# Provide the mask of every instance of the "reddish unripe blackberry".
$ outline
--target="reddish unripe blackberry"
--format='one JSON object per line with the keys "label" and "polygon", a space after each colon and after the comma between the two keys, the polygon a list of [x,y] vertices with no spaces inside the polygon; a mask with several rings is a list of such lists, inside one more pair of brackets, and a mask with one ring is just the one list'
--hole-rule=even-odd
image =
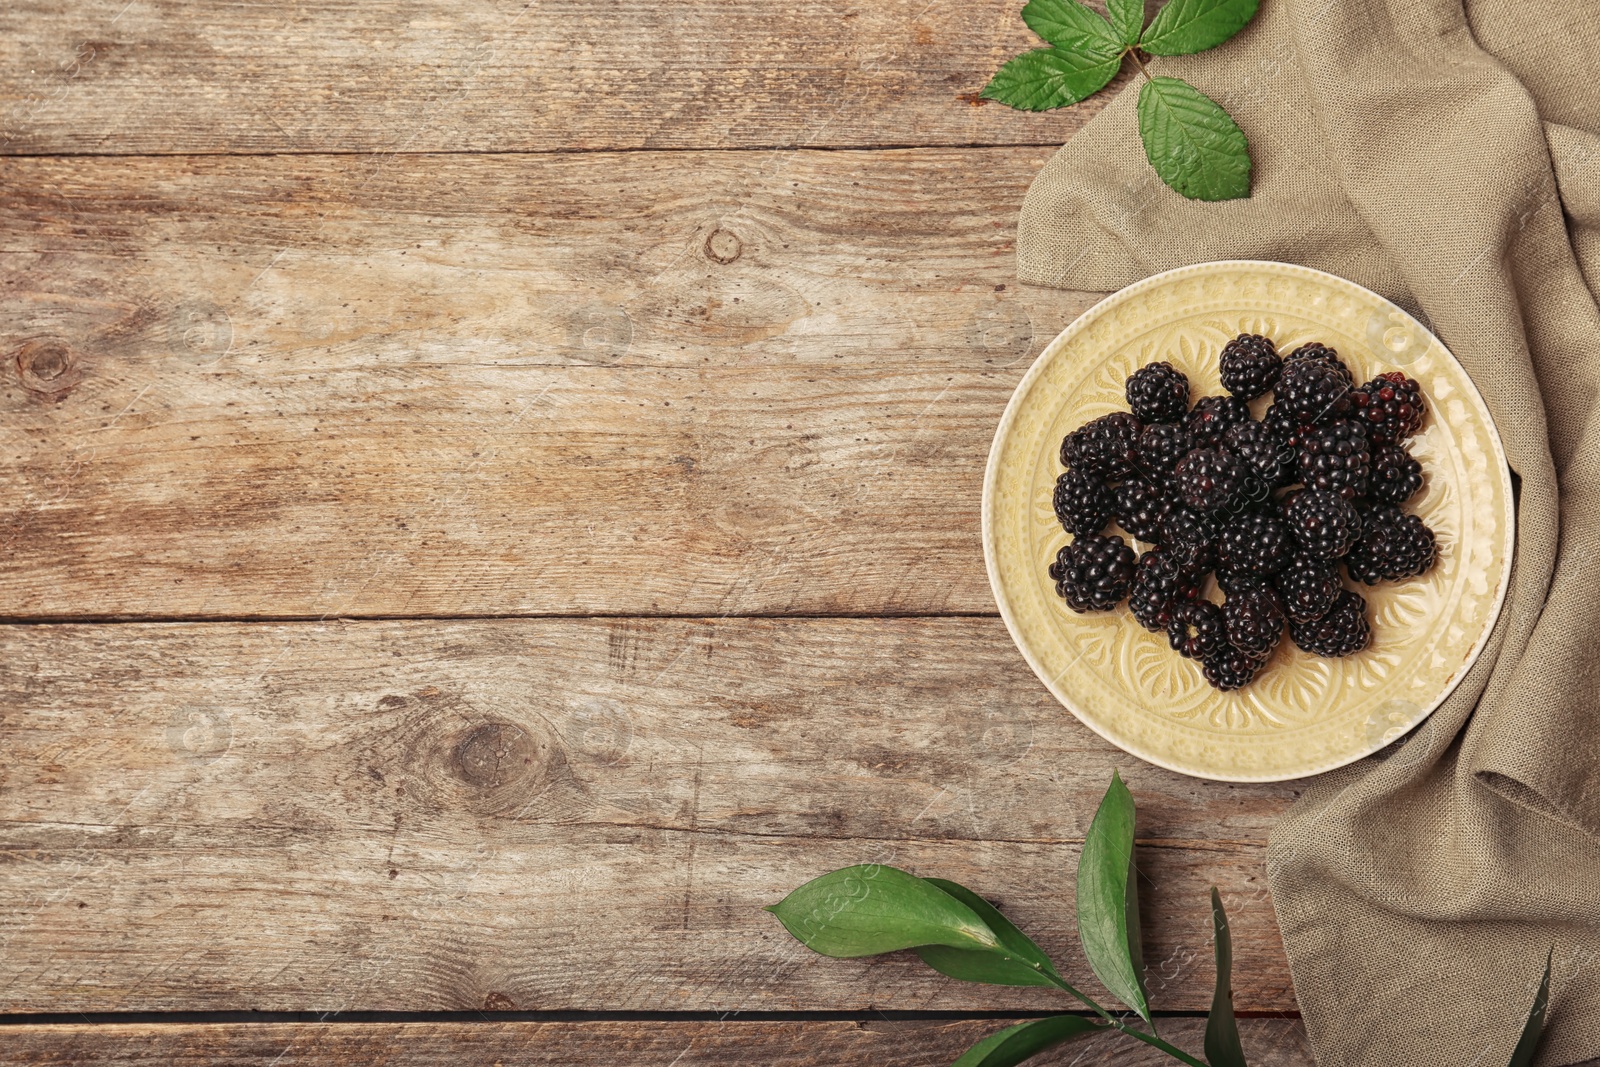
{"label": "reddish unripe blackberry", "polygon": [[1125,396],[1133,414],[1145,423],[1168,422],[1181,419],[1187,410],[1190,387],[1187,377],[1168,362],[1162,361],[1141,367],[1128,377],[1125,383]]}
{"label": "reddish unripe blackberry", "polygon": [[1215,511],[1238,499],[1247,486],[1247,473],[1242,462],[1230,453],[1219,449],[1197,448],[1190,452],[1175,468],[1173,476],[1173,488],[1189,507],[1202,511]]}
{"label": "reddish unripe blackberry", "polygon": [[1127,480],[1113,491],[1113,515],[1123,530],[1142,542],[1155,543],[1160,541],[1165,520],[1175,505],[1172,500],[1149,484],[1139,480]]}
{"label": "reddish unripe blackberry", "polygon": [[1198,593],[1197,575],[1176,558],[1162,549],[1150,549],[1139,558],[1129,595],[1129,607],[1136,621],[1148,631],[1164,632],[1171,620],[1173,611],[1181,604],[1194,599]]}
{"label": "reddish unripe blackberry", "polygon": [[1368,585],[1418,576],[1430,569],[1438,559],[1436,537],[1418,516],[1404,514],[1397,506],[1379,505],[1365,511],[1361,535],[1345,557],[1346,568],[1352,578]]}
{"label": "reddish unripe blackberry", "polygon": [[1188,659],[1201,659],[1218,651],[1227,646],[1226,624],[1221,609],[1216,605],[1206,600],[1194,600],[1175,607],[1167,629],[1168,640],[1172,649]]}
{"label": "reddish unripe blackberry", "polygon": [[1277,381],[1282,365],[1282,360],[1272,342],[1263,336],[1251,334],[1242,334],[1224,346],[1220,356],[1221,385],[1241,401],[1249,401],[1266,393]]}
{"label": "reddish unripe blackberry", "polygon": [[1343,556],[1361,533],[1360,515],[1352,504],[1336,493],[1315,489],[1304,489],[1293,496],[1284,508],[1284,517],[1290,533],[1305,554],[1327,559]]}
{"label": "reddish unripe blackberry", "polygon": [[1058,476],[1053,496],[1054,513],[1066,531],[1076,536],[1099,534],[1110,520],[1113,509],[1113,497],[1111,491],[1098,478],[1075,469]]}
{"label": "reddish unripe blackberry", "polygon": [[1399,372],[1389,372],[1376,377],[1352,394],[1353,416],[1359,420],[1373,443],[1399,443],[1419,430],[1427,405],[1418,383]]}
{"label": "reddish unripe blackberry", "polygon": [[1271,655],[1281,638],[1286,622],[1286,618],[1277,594],[1269,584],[1259,584],[1228,595],[1222,606],[1228,639],[1233,647],[1250,656],[1263,659]]}
{"label": "reddish unripe blackberry", "polygon": [[1284,522],[1276,516],[1260,512],[1247,512],[1231,519],[1223,526],[1217,542],[1218,566],[1232,572],[1268,577],[1282,569],[1295,547]]}
{"label": "reddish unripe blackberry", "polygon": [[1368,494],[1374,501],[1399,505],[1414,496],[1423,486],[1422,465],[1399,445],[1380,444],[1373,447],[1370,456],[1370,473]]}
{"label": "reddish unripe blackberry", "polygon": [[1167,481],[1179,461],[1193,448],[1187,429],[1181,423],[1154,423],[1144,427],[1138,441],[1138,463],[1145,476],[1158,484]]}
{"label": "reddish unripe blackberry", "polygon": [[1252,421],[1235,424],[1227,430],[1223,439],[1223,447],[1244,462],[1245,466],[1269,490],[1283,486],[1293,480],[1296,453],[1267,423]]}
{"label": "reddish unripe blackberry", "polygon": [[1175,506],[1164,521],[1159,542],[1173,558],[1192,571],[1202,573],[1211,569],[1215,564],[1215,547],[1218,525],[1214,516],[1190,508],[1180,503]]}
{"label": "reddish unripe blackberry", "polygon": [[1365,649],[1370,641],[1370,628],[1366,615],[1366,602],[1359,594],[1345,589],[1340,594],[1332,609],[1318,620],[1302,623],[1290,622],[1290,637],[1298,648],[1315,655],[1331,658],[1346,656]]}
{"label": "reddish unripe blackberry", "polygon": [[1136,561],[1132,550],[1118,537],[1094,535],[1078,538],[1061,549],[1049,570],[1050,577],[1056,582],[1056,590],[1073,610],[1080,613],[1110,610],[1127,594],[1132,583]]}
{"label": "reddish unripe blackberry", "polygon": [[1251,420],[1250,412],[1244,402],[1233,396],[1209,396],[1199,399],[1188,413],[1186,424],[1193,446],[1197,448],[1216,447],[1221,443],[1223,436],[1230,427]]}
{"label": "reddish unripe blackberry", "polygon": [[1290,364],[1308,361],[1317,361],[1325,363],[1338,372],[1348,386],[1354,384],[1352,373],[1339,357],[1335,349],[1317,342],[1313,342],[1298,347],[1283,358],[1286,369]]}
{"label": "reddish unripe blackberry", "polygon": [[1312,425],[1344,416],[1351,406],[1350,385],[1334,366],[1323,360],[1310,359],[1286,364],[1275,392],[1275,400],[1303,424]]}
{"label": "reddish unripe blackberry", "polygon": [[1208,683],[1220,691],[1229,692],[1248,686],[1264,667],[1266,660],[1249,655],[1229,645],[1202,661],[1202,673]]}
{"label": "reddish unripe blackberry", "polygon": [[1308,487],[1334,492],[1348,500],[1363,495],[1368,489],[1369,471],[1368,441],[1361,426],[1353,419],[1335,419],[1305,433],[1300,440],[1299,459],[1300,480]]}
{"label": "reddish unripe blackberry", "polygon": [[1131,413],[1115,412],[1091,421],[1063,438],[1060,458],[1064,466],[1110,481],[1117,481],[1132,474],[1138,457],[1137,446],[1142,426]]}
{"label": "reddish unripe blackberry", "polygon": [[1272,581],[1279,592],[1285,613],[1291,622],[1307,622],[1320,618],[1332,609],[1342,590],[1336,561],[1296,553]]}

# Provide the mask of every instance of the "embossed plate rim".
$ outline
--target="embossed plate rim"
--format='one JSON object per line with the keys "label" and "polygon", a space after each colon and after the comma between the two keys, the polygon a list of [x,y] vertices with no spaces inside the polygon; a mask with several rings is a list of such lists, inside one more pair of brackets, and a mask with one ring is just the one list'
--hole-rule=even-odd
{"label": "embossed plate rim", "polygon": [[[1461,683],[1484,650],[1503,609],[1516,533],[1516,520],[1508,462],[1497,426],[1477,384],[1444,343],[1420,322],[1382,295],[1347,279],[1309,267],[1277,261],[1231,259],[1193,264],[1158,273],[1110,294],[1079,315],[1043,348],[1015,389],[1000,420],[988,454],[982,492],[981,527],[986,570],[999,613],[1013,641],[1037,677],[1066,709],[1097,735],[1131,755],[1168,770],[1206,780],[1247,783],[1294,780],[1332,771],[1383,749],[1427,720]],[[1066,688],[1051,680],[1037,656],[1010,603],[1001,577],[995,511],[1000,461],[1025,399],[1044,372],[1075,337],[1116,306],[1160,286],[1172,284],[1193,275],[1232,269],[1256,271],[1269,275],[1298,275],[1359,294],[1400,315],[1459,369],[1486,428],[1499,475],[1504,524],[1501,544],[1495,546],[1498,560],[1497,588],[1493,602],[1467,655],[1441,687],[1437,695],[1392,737],[1356,745],[1346,754],[1287,773],[1233,774],[1164,758],[1113,736],[1073,701]]]}

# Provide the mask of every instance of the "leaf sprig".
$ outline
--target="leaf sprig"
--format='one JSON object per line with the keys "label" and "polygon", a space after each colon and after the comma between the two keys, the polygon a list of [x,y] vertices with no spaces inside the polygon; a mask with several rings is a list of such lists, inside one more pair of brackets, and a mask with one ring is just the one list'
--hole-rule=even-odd
{"label": "leaf sprig", "polygon": [[1255,15],[1260,0],[1169,0],[1146,27],[1143,0],[1107,0],[1108,19],[1076,0],[1029,0],[1022,12],[1023,21],[1050,46],[1032,50],[1005,63],[979,95],[1021,110],[1042,111],[1077,103],[1105,87],[1130,57],[1145,80],[1137,104],[1140,134],[1148,160],[1162,181],[1188,199],[1215,201],[1249,197],[1251,164],[1246,137],[1222,106],[1180,78],[1150,75],[1141,57],[1185,55],[1205,51],[1231,38]]}
{"label": "leaf sprig", "polygon": [[[819,954],[847,959],[912,948],[933,970],[959,980],[996,985],[1056,987],[1083,1004],[1093,1015],[1066,1014],[1025,1021],[987,1036],[963,1053],[952,1067],[1012,1067],[1041,1052],[1089,1034],[1113,1031],[1142,1042],[1191,1067],[1247,1067],[1233,1009],[1231,932],[1217,889],[1210,890],[1217,978],[1204,1038],[1204,1060],[1173,1045],[1157,1035],[1145,985],[1133,862],[1135,807],[1131,794],[1115,772],[1085,838],[1077,872],[1076,907],[1080,943],[1094,976],[1143,1023],[1143,1027],[1104,1007],[1064,980],[1048,956],[989,902],[960,884],[937,878],[919,878],[897,868],[872,864],[848,867],[813,879],[770,908],[790,933]],[[1549,996],[1550,960],[1546,968],[1509,1067],[1528,1067],[1542,1033]]]}

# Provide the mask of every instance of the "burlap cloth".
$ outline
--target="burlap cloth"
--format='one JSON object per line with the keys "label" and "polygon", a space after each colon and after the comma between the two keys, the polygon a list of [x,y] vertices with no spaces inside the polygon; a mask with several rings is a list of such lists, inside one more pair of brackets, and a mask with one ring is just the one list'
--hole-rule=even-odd
{"label": "burlap cloth", "polygon": [[1388,753],[1315,780],[1271,836],[1269,879],[1308,1032],[1321,1064],[1495,1066],[1507,1063],[1547,954],[1556,950],[1552,1018],[1540,1062],[1558,1064],[1600,1056],[1600,552],[1600,168],[1600,5],[1563,0],[1370,0],[1266,0],[1252,26],[1214,52],[1154,63],[1218,98],[1248,135],[1255,167],[1252,199],[1217,204],[1186,201],[1158,182],[1136,136],[1136,80],[1047,164],[1026,197],[1018,239],[1019,278],[1028,284],[1111,291],[1159,270],[1217,258],[1272,258],[1322,268],[1377,290],[1421,316],[1464,363],[1491,407],[1521,489],[1512,587],[1490,645],[1466,680],[1426,724]]}

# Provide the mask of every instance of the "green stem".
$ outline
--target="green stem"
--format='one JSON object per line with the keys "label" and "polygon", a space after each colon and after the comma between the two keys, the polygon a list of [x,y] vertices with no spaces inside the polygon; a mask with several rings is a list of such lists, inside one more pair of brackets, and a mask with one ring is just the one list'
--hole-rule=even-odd
{"label": "green stem", "polygon": [[1079,1000],[1114,1029],[1126,1035],[1142,1041],[1166,1053],[1173,1058],[1192,1067],[1210,1067],[1205,1061],[1196,1058],[1157,1036],[1132,1027],[1114,1016],[1092,999],[1068,983],[1052,970],[1048,970],[1036,964],[1029,964],[1052,984]]}
{"label": "green stem", "polygon": [[1136,48],[1131,48],[1126,52],[1133,60],[1140,73],[1148,80],[1151,76],[1139,58],[1138,53]]}

